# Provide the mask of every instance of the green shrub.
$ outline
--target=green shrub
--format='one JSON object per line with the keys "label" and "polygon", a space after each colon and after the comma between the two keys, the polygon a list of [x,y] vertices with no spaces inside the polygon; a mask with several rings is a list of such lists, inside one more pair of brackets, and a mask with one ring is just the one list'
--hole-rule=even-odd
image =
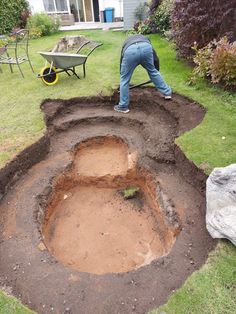
{"label": "green shrub", "polygon": [[29,35],[31,39],[34,39],[42,37],[42,30],[40,28],[36,27],[33,27],[29,29]]}
{"label": "green shrub", "polygon": [[149,8],[147,3],[146,2],[144,3],[140,3],[136,8],[134,12],[134,14],[136,21],[140,22],[144,20],[146,17],[148,13],[148,8]]}
{"label": "green shrub", "polygon": [[0,47],[6,46],[6,45],[14,42],[15,40],[14,36],[4,36],[4,38],[1,38],[0,41]]}
{"label": "green shrub", "polygon": [[24,27],[25,25],[24,20],[26,15],[29,15],[29,5],[27,0],[1,0],[0,3],[0,34],[7,34],[11,32],[14,27],[18,27],[19,26]]}
{"label": "green shrub", "polygon": [[136,23],[133,30],[133,33],[143,34],[144,35],[154,33],[156,32],[155,20],[154,22],[153,16],[148,17],[148,18],[141,22],[141,21]]}
{"label": "green shrub", "polygon": [[144,20],[139,20],[139,21],[134,27],[135,32],[138,33],[143,34],[147,34],[159,32],[159,33],[163,34],[170,29],[170,23],[171,13],[173,8],[174,0],[162,0],[161,2],[154,13]]}
{"label": "green shrub", "polygon": [[158,33],[159,32],[163,34],[170,29],[170,25],[171,15],[174,3],[174,0],[162,0],[161,4],[158,7],[155,13],[155,22]]}
{"label": "green shrub", "polygon": [[41,32],[41,36],[46,36],[54,33],[58,31],[60,25],[59,20],[58,18],[54,18],[44,13],[37,13],[30,17],[29,18],[27,22],[27,27],[30,31],[31,35],[32,34],[38,33],[38,36]]}
{"label": "green shrub", "polygon": [[5,46],[7,43],[8,42],[4,39],[0,39],[0,48]]}
{"label": "green shrub", "polygon": [[226,37],[224,37],[218,41],[213,41],[203,48],[197,49],[196,44],[193,48],[196,54],[193,60],[196,65],[191,78],[191,82],[195,82],[198,77],[206,77],[210,78],[213,84],[221,84],[227,88],[231,89],[236,90],[236,42],[230,43]]}

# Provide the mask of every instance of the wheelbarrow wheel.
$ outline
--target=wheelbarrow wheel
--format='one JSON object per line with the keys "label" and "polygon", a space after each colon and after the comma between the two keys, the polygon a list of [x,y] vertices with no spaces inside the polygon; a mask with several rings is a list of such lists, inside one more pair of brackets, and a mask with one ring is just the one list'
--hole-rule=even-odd
{"label": "wheelbarrow wheel", "polygon": [[50,68],[50,66],[49,66],[42,68],[40,75],[41,75],[41,80],[42,78],[43,83],[49,86],[55,85],[58,81],[59,76],[54,67]]}

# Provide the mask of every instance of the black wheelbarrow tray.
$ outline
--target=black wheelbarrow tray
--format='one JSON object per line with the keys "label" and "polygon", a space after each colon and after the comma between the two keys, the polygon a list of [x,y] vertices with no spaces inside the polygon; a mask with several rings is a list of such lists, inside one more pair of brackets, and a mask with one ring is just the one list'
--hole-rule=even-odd
{"label": "black wheelbarrow tray", "polygon": [[47,85],[51,86],[56,84],[58,81],[59,76],[58,74],[63,72],[67,72],[68,76],[75,75],[78,79],[80,78],[75,71],[75,67],[81,65],[85,65],[88,56],[86,55],[69,53],[59,52],[39,52],[39,53],[49,64],[45,65],[38,76],[38,78],[41,78],[43,82]]}

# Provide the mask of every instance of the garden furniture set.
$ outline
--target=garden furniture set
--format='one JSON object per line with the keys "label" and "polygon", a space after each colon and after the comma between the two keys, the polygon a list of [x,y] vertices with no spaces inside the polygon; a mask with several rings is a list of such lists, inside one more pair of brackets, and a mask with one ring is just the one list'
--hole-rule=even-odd
{"label": "garden furniture set", "polygon": [[[89,39],[84,36],[66,36],[61,39],[51,51],[39,52],[40,54],[46,61],[45,65],[37,77],[42,79],[45,84],[49,86],[56,84],[58,81],[58,74],[64,72],[69,76],[74,75],[78,78],[80,78],[74,68],[82,64],[83,68],[83,75],[86,76],[86,63],[89,56],[94,50],[102,45],[102,43],[98,43]],[[33,73],[34,70],[29,57],[29,30],[23,29],[17,31],[10,36],[10,42],[6,42],[0,49],[0,64],[8,64],[12,73],[13,73],[13,65],[17,65],[22,77],[25,78],[21,68],[21,63],[28,62]],[[1,67],[0,72],[2,72]]]}

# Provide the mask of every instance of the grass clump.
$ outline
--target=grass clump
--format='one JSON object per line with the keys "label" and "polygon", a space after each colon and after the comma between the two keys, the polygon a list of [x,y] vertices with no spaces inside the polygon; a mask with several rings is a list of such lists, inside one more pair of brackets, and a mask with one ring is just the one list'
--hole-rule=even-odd
{"label": "grass clump", "polygon": [[126,189],[122,190],[122,194],[125,200],[126,199],[131,199],[136,197],[139,191],[139,187],[127,187]]}

